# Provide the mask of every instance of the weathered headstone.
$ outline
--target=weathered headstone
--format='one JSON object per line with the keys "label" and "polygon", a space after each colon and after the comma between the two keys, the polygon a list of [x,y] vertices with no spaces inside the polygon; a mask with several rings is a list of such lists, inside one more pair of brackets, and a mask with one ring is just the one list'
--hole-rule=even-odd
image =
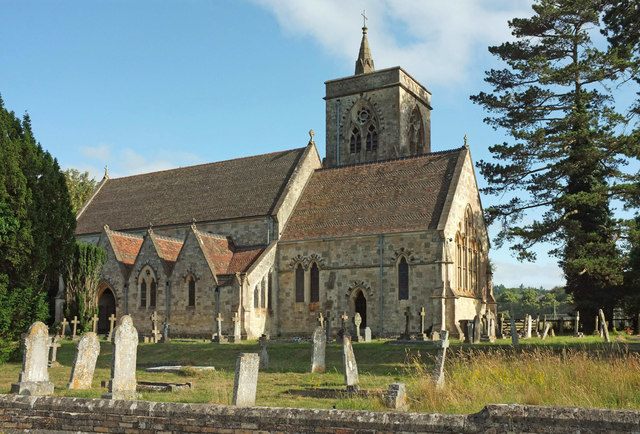
{"label": "weathered headstone", "polygon": [[19,382],[11,384],[11,393],[15,393],[23,395],[41,396],[53,394],[54,388],[53,383],[49,381],[48,366],[49,342],[48,328],[43,322],[35,322],[29,329],[24,341],[24,348],[22,370],[19,376]]}
{"label": "weathered headstone", "polygon": [[269,342],[269,336],[265,334],[262,334],[259,339],[260,350],[259,355],[259,369],[268,369],[269,362],[269,358],[267,350],[268,340]]}
{"label": "weathered headstone", "polygon": [[360,332],[360,326],[362,322],[362,318],[358,312],[356,312],[354,318],[354,323],[356,330],[356,337],[355,341],[357,342],[361,342],[362,338]]}
{"label": "weathered headstone", "polygon": [[519,339],[518,334],[515,323],[514,314],[513,310],[512,309],[510,313],[511,321],[511,331],[512,345],[515,347],[519,345]]}
{"label": "weathered headstone", "polygon": [[110,326],[109,331],[107,338],[107,339],[110,343],[112,340],[114,327],[116,320],[116,318],[114,314],[112,313],[108,319],[109,319]]}
{"label": "weathered headstone", "polygon": [[64,317],[61,323],[61,330],[60,335],[61,333],[61,339],[64,339],[65,337],[66,332],[66,328],[69,323],[67,321]]}
{"label": "weathered headstone", "polygon": [[432,375],[432,380],[438,388],[444,387],[445,377],[444,367],[446,354],[446,350],[449,346],[448,331],[441,331],[441,339],[437,343],[438,348],[439,348],[435,366],[434,371]]}
{"label": "weathered headstone", "polygon": [[234,335],[230,336],[230,342],[232,342],[236,343],[241,342],[241,327],[240,320],[238,314],[238,312],[234,312],[232,319],[233,327],[233,334]]}
{"label": "weathered headstone", "polygon": [[473,335],[473,344],[477,344],[480,343],[481,339],[481,332],[482,328],[480,316],[476,315],[474,318]]}
{"label": "weathered headstone", "polygon": [[350,338],[348,335],[343,338],[343,363],[345,383],[347,387],[347,392],[357,392],[359,380],[357,365]]}
{"label": "weathered headstone", "polygon": [[372,338],[372,335],[371,328],[367,326],[364,330],[364,342],[371,342]]}
{"label": "weathered headstone", "polygon": [[420,332],[417,338],[418,340],[423,341],[427,340],[427,336],[425,332],[425,319],[426,313],[424,307],[421,307],[421,309],[419,313],[420,317]]}
{"label": "weathered headstone", "polygon": [[112,355],[111,378],[108,385],[108,393],[103,395],[102,398],[107,399],[132,400],[137,398],[136,389],[136,366],[138,339],[138,333],[129,315],[123,315],[120,320],[120,324],[115,328],[112,341]]}
{"label": "weathered headstone", "polygon": [[495,342],[496,336],[496,319],[494,314],[493,311],[489,310],[487,314],[488,322],[488,339],[491,343]]}
{"label": "weathered headstone", "polygon": [[76,315],[74,318],[71,322],[73,324],[72,335],[72,340],[74,340],[78,339],[77,334],[77,326],[79,322]]}
{"label": "weathered headstone", "polygon": [[602,309],[599,309],[599,314],[602,332],[607,343],[611,342],[608,330],[608,323],[607,323]]}
{"label": "weathered headstone", "polygon": [[387,392],[385,395],[385,403],[387,408],[398,409],[404,410],[408,408],[406,392],[404,383],[392,383],[389,387]]}
{"label": "weathered headstone", "polygon": [[216,321],[217,327],[217,331],[212,338],[212,342],[221,344],[227,342],[227,339],[223,336],[222,331],[222,324],[223,320],[222,316],[219,312]]}
{"label": "weathered headstone", "polygon": [[532,316],[528,314],[525,317],[525,338],[529,339],[530,338],[532,337]]}
{"label": "weathered headstone", "polygon": [[170,341],[170,336],[169,332],[170,324],[166,322],[165,322],[163,326],[163,333],[161,343],[169,343]]}
{"label": "weathered headstone", "polygon": [[474,325],[473,321],[469,320],[465,320],[460,323],[464,323],[465,333],[465,338],[464,343],[467,344],[472,344],[473,342],[473,333]]}
{"label": "weathered headstone", "polygon": [[83,334],[77,344],[75,356],[69,382],[67,386],[68,389],[86,389],[91,388],[96,362],[100,351],[100,346],[97,334],[93,332]]}
{"label": "weathered headstone", "polygon": [[97,315],[94,314],[91,321],[92,323],[92,331],[93,333],[97,333],[98,319],[99,319]]}
{"label": "weathered headstone", "polygon": [[503,334],[504,326],[504,314],[502,313],[500,313],[498,317],[497,334],[497,338],[500,339],[504,338],[504,332]]}
{"label": "weathered headstone", "polygon": [[550,327],[550,323],[545,322],[545,326],[542,337],[542,340],[544,340],[546,339],[549,332]]}
{"label": "weathered headstone", "polygon": [[57,336],[52,336],[54,337],[50,337],[50,343],[49,348],[50,346],[49,361],[48,366],[51,367],[57,367],[61,365],[56,360],[57,358],[57,350],[61,345],[59,342],[59,337]]}
{"label": "weathered headstone", "polygon": [[579,311],[576,311],[576,315],[574,319],[574,337],[578,338],[583,337],[583,335],[579,330],[580,315]]}
{"label": "weathered headstone", "polygon": [[236,406],[251,406],[255,405],[259,365],[259,356],[255,353],[241,353],[238,357],[236,367],[232,404]]}
{"label": "weathered headstone", "polygon": [[343,340],[345,336],[351,337],[346,327],[348,316],[345,311],[344,313],[340,316],[341,322],[341,328],[338,332],[338,337]]}
{"label": "weathered headstone", "polygon": [[311,369],[312,373],[320,372],[324,372],[326,368],[325,363],[326,340],[326,336],[324,331],[320,325],[314,331],[312,337],[312,346]]}

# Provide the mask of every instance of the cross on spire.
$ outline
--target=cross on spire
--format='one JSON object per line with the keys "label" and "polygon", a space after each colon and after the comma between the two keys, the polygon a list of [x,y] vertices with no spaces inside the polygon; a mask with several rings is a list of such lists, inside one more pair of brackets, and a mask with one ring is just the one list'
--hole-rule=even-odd
{"label": "cross on spire", "polygon": [[366,28],[366,20],[368,19],[366,15],[366,10],[363,10],[362,14],[361,14],[363,18],[363,27]]}

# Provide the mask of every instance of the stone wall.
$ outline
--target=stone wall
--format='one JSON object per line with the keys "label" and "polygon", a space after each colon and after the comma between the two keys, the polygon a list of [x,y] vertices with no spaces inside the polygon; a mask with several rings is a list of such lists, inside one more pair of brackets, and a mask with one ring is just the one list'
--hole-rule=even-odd
{"label": "stone wall", "polygon": [[514,404],[488,405],[479,413],[467,415],[389,412],[259,407],[234,407],[221,405],[105,400],[79,398],[0,395],[0,431],[8,433],[28,431],[35,432],[124,432],[130,433],[155,432],[208,432],[212,433],[283,432],[338,432],[345,433],[368,432],[474,433],[489,432],[496,433],[519,432],[569,433],[634,432],[640,431],[640,411],[531,406]]}

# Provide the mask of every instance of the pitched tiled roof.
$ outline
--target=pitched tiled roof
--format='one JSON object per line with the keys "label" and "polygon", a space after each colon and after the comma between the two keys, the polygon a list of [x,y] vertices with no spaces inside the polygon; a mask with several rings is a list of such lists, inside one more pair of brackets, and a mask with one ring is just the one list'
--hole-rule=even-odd
{"label": "pitched tiled roof", "polygon": [[245,272],[265,249],[263,248],[254,249],[240,250],[235,252],[229,265],[228,272],[230,274],[238,272]]}
{"label": "pitched tiled roof", "polygon": [[455,166],[463,148],[453,150],[382,162],[318,170],[314,173],[281,237],[283,241],[410,231],[436,228],[453,177]]}
{"label": "pitched tiled roof", "polygon": [[163,259],[166,263],[168,265],[169,269],[173,269],[179,253],[184,243],[182,240],[171,238],[164,236],[159,236],[154,234],[154,243],[157,249],[159,257]]}
{"label": "pitched tiled roof", "polygon": [[253,263],[264,250],[264,248],[259,248],[236,250],[232,242],[226,237],[219,235],[196,231],[197,234],[201,241],[205,257],[210,265],[213,269],[216,275],[233,274],[239,272],[245,272]]}
{"label": "pitched tiled roof", "polygon": [[306,148],[292,150],[133,176],[107,180],[79,217],[77,223],[76,234],[99,233],[106,223],[114,230],[145,228],[151,223],[155,226],[184,223],[190,223],[194,218],[198,221],[208,221],[253,216],[267,215],[277,200]]}
{"label": "pitched tiled roof", "polygon": [[124,264],[128,266],[133,265],[143,243],[143,237],[137,235],[115,232],[107,229],[107,234],[117,259]]}

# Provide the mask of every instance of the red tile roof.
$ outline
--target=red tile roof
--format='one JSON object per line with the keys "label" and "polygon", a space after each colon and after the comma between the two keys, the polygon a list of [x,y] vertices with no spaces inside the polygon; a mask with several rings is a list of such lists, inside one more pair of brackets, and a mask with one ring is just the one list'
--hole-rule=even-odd
{"label": "red tile roof", "polygon": [[154,234],[154,241],[157,248],[158,253],[159,257],[163,259],[167,264],[170,269],[172,269],[176,261],[184,242],[180,240],[163,236],[159,236]]}
{"label": "red tile roof", "polygon": [[111,244],[117,258],[119,256],[122,263],[126,265],[133,265],[143,243],[143,238],[137,235],[120,233],[111,231],[108,231],[109,238],[112,240]]}
{"label": "red tile roof", "polygon": [[444,205],[458,159],[464,148],[389,161],[318,170],[314,173],[286,227],[281,239],[283,241],[410,231],[414,230],[435,229]]}
{"label": "red tile roof", "polygon": [[257,249],[252,249],[236,251],[233,256],[231,261],[229,265],[228,272],[230,274],[238,272],[246,272],[249,268],[263,251],[266,249],[262,248],[259,248]]}
{"label": "red tile roof", "polygon": [[207,221],[266,215],[272,210],[306,148],[291,150],[182,168],[107,180],[79,217],[77,223],[76,234],[100,233],[105,223],[115,230],[147,228],[151,222],[155,226],[189,223],[194,219],[198,221]]}
{"label": "red tile roof", "polygon": [[203,251],[206,258],[216,275],[221,274],[227,274],[227,270],[233,256],[233,244],[227,237],[205,233],[199,231],[197,232],[202,242]]}

